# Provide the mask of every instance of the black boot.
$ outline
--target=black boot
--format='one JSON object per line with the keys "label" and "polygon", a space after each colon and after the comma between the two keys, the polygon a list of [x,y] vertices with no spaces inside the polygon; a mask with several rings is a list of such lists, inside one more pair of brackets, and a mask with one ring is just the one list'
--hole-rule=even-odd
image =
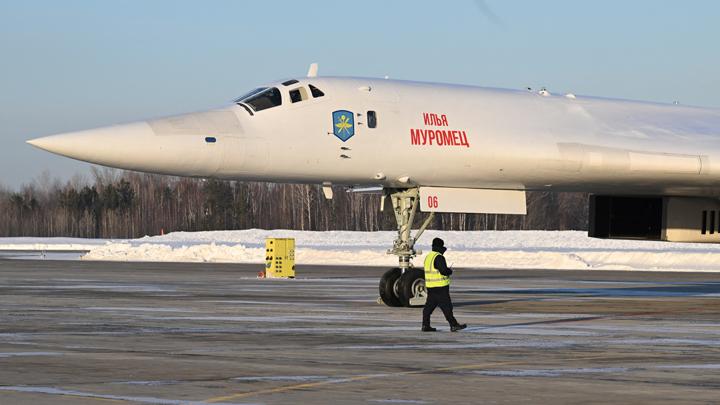
{"label": "black boot", "polygon": [[437,330],[437,329],[432,327],[428,325],[423,325],[421,329],[422,332],[436,332]]}
{"label": "black boot", "polygon": [[456,325],[451,325],[451,332],[456,332],[464,329],[467,328],[467,324],[454,324]]}

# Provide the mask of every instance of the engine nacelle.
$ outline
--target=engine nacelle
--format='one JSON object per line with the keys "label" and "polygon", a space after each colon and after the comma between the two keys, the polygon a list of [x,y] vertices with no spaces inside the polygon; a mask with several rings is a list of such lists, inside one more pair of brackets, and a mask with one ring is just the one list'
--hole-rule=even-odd
{"label": "engine nacelle", "polygon": [[720,200],[707,198],[652,196],[612,196],[592,195],[589,202],[589,237],[612,239],[635,239],[680,242],[695,242],[720,243]]}

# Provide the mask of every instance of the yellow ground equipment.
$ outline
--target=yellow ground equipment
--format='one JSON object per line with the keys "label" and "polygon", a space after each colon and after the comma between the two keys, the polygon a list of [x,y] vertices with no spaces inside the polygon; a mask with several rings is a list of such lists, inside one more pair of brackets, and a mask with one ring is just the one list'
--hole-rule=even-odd
{"label": "yellow ground equipment", "polygon": [[292,238],[266,238],[266,261],[264,277],[271,278],[295,278],[295,240]]}

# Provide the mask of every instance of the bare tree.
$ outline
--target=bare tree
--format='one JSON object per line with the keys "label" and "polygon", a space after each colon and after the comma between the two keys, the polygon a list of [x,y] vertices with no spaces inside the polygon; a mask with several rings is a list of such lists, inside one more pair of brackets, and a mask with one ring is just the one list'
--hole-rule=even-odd
{"label": "bare tree", "polygon": [[[349,230],[370,231],[395,229],[394,216],[388,203],[381,212],[378,195],[348,193],[341,187],[333,187],[333,200],[325,200],[321,185],[280,184],[180,178],[96,168],[89,178],[76,176],[64,183],[44,173],[30,184],[14,191],[0,186],[0,236],[55,236],[128,238],[174,231],[191,231],[258,228],[275,229],[280,228],[310,230]],[[431,227],[444,230],[573,229],[587,229],[587,195],[575,193],[528,192],[528,216],[484,214],[438,214]]]}

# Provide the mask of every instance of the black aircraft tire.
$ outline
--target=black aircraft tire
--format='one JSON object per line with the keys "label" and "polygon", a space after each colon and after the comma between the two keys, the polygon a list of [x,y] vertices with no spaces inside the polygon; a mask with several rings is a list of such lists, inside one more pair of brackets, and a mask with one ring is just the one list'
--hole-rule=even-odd
{"label": "black aircraft tire", "polygon": [[384,273],[380,280],[379,287],[379,293],[382,300],[387,306],[394,307],[400,307],[403,305],[395,292],[395,285],[402,274],[400,268],[394,268]]}
{"label": "black aircraft tire", "polygon": [[403,306],[408,307],[414,307],[410,304],[410,300],[415,296],[416,289],[421,286],[424,288],[424,271],[422,270],[413,268],[405,271],[400,278],[399,285],[399,298]]}

